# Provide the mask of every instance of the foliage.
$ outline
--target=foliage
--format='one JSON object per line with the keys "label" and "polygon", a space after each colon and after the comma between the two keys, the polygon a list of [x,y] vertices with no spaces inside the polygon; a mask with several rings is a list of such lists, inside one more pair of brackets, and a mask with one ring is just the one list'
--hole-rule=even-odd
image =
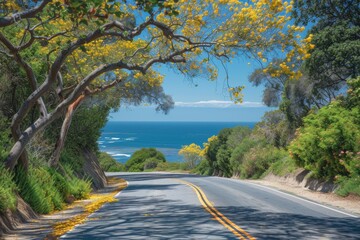
{"label": "foliage", "polygon": [[192,169],[196,167],[200,162],[202,159],[202,151],[201,147],[193,143],[189,145],[183,145],[178,154],[183,156],[185,160],[186,166],[187,164],[187,169]]}
{"label": "foliage", "polygon": [[282,159],[287,156],[287,153],[272,146],[269,145],[265,147],[259,146],[250,149],[249,151],[245,153],[243,158],[243,162],[241,166],[241,171],[240,176],[244,178],[255,178],[253,179],[259,178],[268,170],[271,165]]}
{"label": "foliage", "polygon": [[154,169],[158,167],[157,166],[161,163],[163,163],[163,161],[158,159],[159,158],[153,157],[151,158],[149,158],[145,160],[144,165],[144,170]]}
{"label": "foliage", "polygon": [[297,169],[298,169],[298,165],[296,163],[293,158],[286,154],[284,154],[285,157],[280,159],[272,164],[266,172],[266,174],[271,173],[278,176],[284,176],[293,172]]}
{"label": "foliage", "polygon": [[13,180],[13,175],[9,171],[5,169],[2,163],[0,161],[0,184],[1,182],[0,189],[0,213],[1,213],[8,209],[13,210],[16,208],[17,199],[16,198],[16,193],[17,189],[16,185]]}
{"label": "foliage", "polygon": [[230,149],[228,149],[227,142],[228,138],[231,134],[233,130],[229,128],[225,128],[220,131],[216,138],[210,138],[205,148],[205,152],[204,156],[208,161],[210,166],[213,170],[213,174],[223,176],[227,176],[231,173],[229,171]]}
{"label": "foliage", "polygon": [[231,154],[230,163],[233,173],[234,176],[240,176],[240,175],[242,171],[242,165],[244,160],[244,156],[251,148],[255,147],[258,143],[258,142],[250,138],[246,138],[239,142],[238,144]]}
{"label": "foliage", "polygon": [[54,180],[46,169],[42,168],[30,168],[28,174],[24,174],[24,171],[20,169],[17,169],[15,176],[20,193],[24,200],[38,213],[45,214],[50,212],[54,210],[60,210],[63,206],[62,197],[55,187]]}
{"label": "foliage", "polygon": [[210,166],[208,160],[204,158],[196,167],[193,171],[195,173],[202,175],[209,175],[209,176],[213,175],[213,170]]}
{"label": "foliage", "polygon": [[187,166],[183,163],[173,162],[160,162],[155,169],[157,171],[185,171]]}
{"label": "foliage", "polygon": [[11,141],[9,137],[10,133],[9,128],[9,123],[7,119],[3,116],[1,110],[0,113],[0,163],[1,165],[6,158],[11,144]]}
{"label": "foliage", "polygon": [[347,81],[351,78],[359,76],[360,37],[359,39],[360,27],[358,1],[354,0],[340,1],[341,0],[327,1],[329,0],[319,1],[295,0],[292,14],[297,24],[302,24],[309,25],[309,29],[306,40],[309,44],[308,58],[298,64],[293,62],[294,66],[299,68],[302,73],[302,77],[295,81],[291,80],[288,76],[279,73],[281,59],[273,58],[272,63],[274,67],[265,70],[260,68],[255,70],[250,77],[250,81],[257,86],[261,85],[265,86],[263,97],[263,102],[269,106],[279,106],[281,111],[284,113],[288,122],[288,130],[292,135],[297,127],[303,126],[302,118],[306,116],[312,109],[318,109],[329,104],[333,99],[342,94],[344,94],[347,87]]}
{"label": "foliage", "polygon": [[275,111],[266,112],[262,118],[262,121],[257,124],[254,130],[253,135],[258,135],[260,139],[266,139],[266,142],[278,148],[287,146],[291,138],[292,138],[289,123],[286,118],[285,114],[279,110],[273,110]]}
{"label": "foliage", "polygon": [[[1,5],[0,18],[1,35],[0,46],[5,57],[15,61],[24,74],[30,94],[25,94],[27,101],[22,100],[15,112],[12,128],[17,130],[21,127],[22,144],[18,141],[20,136],[13,136],[15,144],[11,150],[6,163],[9,168],[13,169],[28,143],[35,134],[60,118],[81,99],[91,97],[120,86],[125,94],[135,89],[147,96],[141,99],[158,105],[158,110],[168,111],[173,103],[170,97],[164,94],[161,85],[164,77],[155,70],[157,64],[167,64],[189,77],[206,76],[210,79],[217,79],[216,63],[229,61],[233,58],[245,54],[253,57],[265,63],[272,58],[271,53],[283,51],[287,61],[281,62],[281,72],[295,79],[300,75],[292,66],[291,61],[308,58],[310,47],[308,40],[302,42],[300,34],[305,28],[297,26],[288,26],[292,4],[287,2],[258,0],[253,4],[230,0],[206,1],[191,0],[143,1],[122,2],[116,1],[57,1],[26,2],[29,4],[13,0]],[[241,86],[228,87],[235,102],[242,102]],[[25,121],[34,108],[30,123]],[[149,87],[144,90],[140,88],[144,82]]]}
{"label": "foliage", "polygon": [[336,175],[349,176],[349,171],[345,168],[344,164],[348,164],[349,158],[344,158],[343,153],[354,152],[360,152],[360,123],[359,119],[360,113],[360,108],[356,107],[351,109],[344,108],[340,103],[336,101],[328,106],[322,108],[316,113],[311,114],[304,119],[304,127],[300,129],[297,134],[297,138],[291,143],[290,149],[290,153],[294,158],[298,164],[312,171],[318,177],[333,180]]}
{"label": "foliage", "polygon": [[44,214],[49,213],[54,210],[59,210],[63,208],[68,197],[72,195],[76,199],[80,199],[88,197],[91,191],[91,182],[87,180],[82,180],[76,177],[70,167],[64,167],[65,171],[65,175],[52,169],[42,167],[40,168],[35,168],[31,167],[26,175],[23,169],[18,168],[15,173],[15,180],[20,194],[25,201],[38,213]]}
{"label": "foliage", "polygon": [[60,161],[62,165],[71,167],[72,170],[78,173],[82,173],[83,167],[84,162],[85,160],[83,156],[77,152],[70,149],[65,148],[61,153]]}
{"label": "foliage", "polygon": [[98,158],[100,165],[100,167],[106,172],[118,172],[125,171],[125,166],[115,160],[112,156],[107,153],[103,152],[101,152],[98,154]]}
{"label": "foliage", "polygon": [[358,176],[355,178],[349,178],[343,177],[338,180],[338,182],[340,185],[339,189],[335,192],[339,195],[344,197],[350,195],[348,194],[353,194],[359,196],[360,196],[360,179]]}
{"label": "foliage", "polygon": [[360,58],[359,60],[360,52],[360,39],[359,35],[360,31],[360,22],[355,26],[346,22],[337,21],[336,24],[319,29],[314,29],[310,32],[313,34],[312,42],[316,47],[310,51],[311,55],[305,62],[305,67],[310,77],[315,83],[317,85],[315,89],[326,88],[326,83],[331,83],[335,85],[337,92],[341,87],[341,83],[345,82],[347,79],[355,77],[360,74]]}
{"label": "foliage", "polygon": [[83,199],[88,198],[92,190],[91,185],[91,179],[82,179],[77,176],[77,174],[72,167],[72,165],[66,164],[64,164],[63,167],[64,170],[66,175],[66,180],[69,181],[69,194],[73,196],[77,199]]}
{"label": "foliage", "polygon": [[154,158],[162,162],[166,162],[165,156],[154,148],[142,148],[142,149],[135,151],[130,158],[125,164],[126,170],[132,172],[136,172],[143,171],[144,169],[144,164],[147,159]]}
{"label": "foliage", "polygon": [[338,21],[348,21],[354,24],[359,24],[360,20],[360,11],[358,7],[358,0],[318,0],[314,1],[302,0],[294,0],[294,10],[292,13],[297,23],[301,23],[306,25],[311,22],[316,22],[319,26],[319,28],[323,28],[334,24]]}

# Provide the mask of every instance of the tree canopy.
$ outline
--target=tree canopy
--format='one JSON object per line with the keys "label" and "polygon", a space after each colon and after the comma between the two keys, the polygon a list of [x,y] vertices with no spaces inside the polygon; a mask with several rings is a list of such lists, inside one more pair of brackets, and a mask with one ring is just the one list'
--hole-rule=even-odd
{"label": "tree canopy", "polygon": [[[120,83],[125,83],[125,87],[131,88],[138,80],[147,82],[150,86],[161,87],[163,76],[153,68],[158,64],[166,64],[188,76],[206,75],[210,79],[217,79],[216,61],[229,61],[236,56],[245,55],[257,59],[265,65],[271,58],[275,51],[284,51],[286,58],[280,65],[280,69],[276,74],[285,74],[292,78],[300,77],[299,72],[293,71],[292,62],[309,57],[308,51],[312,48],[310,36],[302,42],[299,34],[304,28],[288,24],[292,7],[290,3],[277,0],[272,1],[260,0],[250,3],[231,0],[207,1],[190,0],[144,1],[104,1],[92,0],[88,1],[72,0],[66,1],[45,0],[41,1],[8,1],[1,6],[0,26],[2,30],[0,34],[1,53],[6,57],[14,60],[24,73],[31,92],[18,108],[12,118],[11,129],[15,143],[11,150],[6,162],[7,167],[11,169],[16,165],[19,158],[25,166],[27,162],[25,147],[36,133],[67,112],[57,146],[62,146],[73,113],[85,98],[115,87]],[[241,101],[241,84],[228,88],[235,101]],[[34,106],[38,108],[37,115],[30,123],[24,124],[24,120]],[[50,107],[46,97],[55,92],[56,100]]]}

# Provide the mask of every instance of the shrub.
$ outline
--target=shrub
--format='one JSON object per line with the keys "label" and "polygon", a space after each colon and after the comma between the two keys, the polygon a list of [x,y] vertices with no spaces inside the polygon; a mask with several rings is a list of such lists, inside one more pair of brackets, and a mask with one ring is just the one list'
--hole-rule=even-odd
{"label": "shrub", "polygon": [[158,159],[159,161],[164,162],[166,161],[164,155],[160,152],[153,148],[144,148],[142,149],[137,151],[133,153],[133,154],[130,158],[126,163],[125,166],[128,171],[138,172],[144,170],[144,163],[147,159],[152,158]]}
{"label": "shrub", "polygon": [[145,160],[144,165],[144,170],[150,169],[154,169],[159,165],[157,164],[164,162],[156,158],[149,158]]}
{"label": "shrub", "polygon": [[0,184],[1,182],[0,189],[0,212],[3,212],[8,209],[14,210],[16,207],[16,197],[15,192],[17,189],[16,185],[13,180],[13,175],[3,167],[1,163],[0,164]]}
{"label": "shrub", "polygon": [[107,153],[101,151],[98,157],[100,165],[100,166],[104,171],[109,172],[116,172],[125,171],[125,166],[122,164],[116,161],[112,156]]}
{"label": "shrub", "polygon": [[[278,160],[279,161],[274,162],[266,172],[268,175],[268,173],[272,173],[279,176],[285,176],[286,174],[294,172],[298,167],[295,162],[294,159],[289,156],[287,156],[283,158]],[[285,153],[284,154],[285,156]]]}
{"label": "shrub", "polygon": [[64,166],[65,173],[60,173],[52,169],[41,167],[43,168],[38,168],[30,167],[27,173],[20,169],[16,169],[15,173],[15,177],[20,194],[23,198],[37,213],[46,214],[54,210],[59,210],[63,208],[65,200],[68,196],[73,196],[77,199],[87,198],[91,191],[91,182],[88,180],[83,180],[78,178],[74,175],[72,169],[68,166]]}
{"label": "shrub", "polygon": [[239,176],[241,171],[241,168],[243,161],[245,153],[249,151],[252,148],[257,145],[257,142],[249,138],[246,138],[242,140],[233,151],[231,154],[230,161],[230,163],[232,170],[234,176]]}
{"label": "shrub", "polygon": [[45,214],[50,212],[56,209],[61,209],[63,206],[63,202],[62,197],[57,189],[56,189],[54,181],[49,172],[44,168],[30,168],[26,174],[22,169],[17,169],[16,174],[16,178],[21,195],[26,202],[38,213]]}
{"label": "shrub", "polygon": [[244,178],[258,178],[262,176],[268,169],[272,164],[282,159],[287,156],[286,152],[269,145],[265,147],[259,146],[253,148],[246,152],[244,156],[243,162],[241,167],[241,171],[240,175]]}
{"label": "shrub", "polygon": [[196,167],[199,164],[203,157],[202,156],[202,151],[201,147],[193,143],[191,144],[182,146],[182,147],[178,153],[180,155],[182,155],[187,166],[187,169],[192,169]]}
{"label": "shrub", "polygon": [[342,196],[346,196],[350,194],[355,194],[359,196],[360,196],[360,152],[354,153],[346,152],[344,152],[341,154],[344,160],[341,161],[341,164],[345,167],[349,174],[348,176],[340,176],[338,175],[335,177],[337,181],[340,185],[340,187],[337,192],[338,194]]}
{"label": "shrub", "polygon": [[70,186],[70,193],[77,199],[83,199],[88,198],[92,190],[91,185],[91,181],[89,180],[77,179],[79,178],[75,178],[71,179],[69,184]]}
{"label": "shrub", "polygon": [[186,168],[186,167],[185,163],[171,162],[159,162],[155,170],[160,171],[168,171],[185,170]]}
{"label": "shrub", "polygon": [[67,180],[69,183],[69,194],[73,196],[77,199],[82,199],[87,198],[90,194],[92,190],[91,185],[91,180],[87,179],[81,179],[76,176],[73,169],[70,165],[64,165],[63,167],[65,171],[67,176]]}
{"label": "shrub", "polygon": [[209,163],[207,159],[203,159],[196,167],[193,171],[195,173],[203,175],[212,175],[213,173],[213,169],[211,168]]}
{"label": "shrub", "polygon": [[83,166],[85,161],[82,155],[83,154],[78,154],[78,153],[80,150],[73,151],[75,150],[70,150],[66,148],[65,147],[61,153],[60,160],[60,162],[65,166],[70,166],[72,170],[78,173],[82,172]]}
{"label": "shrub", "polygon": [[313,113],[304,118],[304,127],[297,132],[297,137],[291,144],[289,148],[292,156],[300,166],[312,171],[316,177],[329,180],[333,180],[336,175],[345,176],[349,176],[350,172],[345,166],[350,159],[341,153],[352,153],[360,152],[360,108],[346,109],[337,102],[333,102],[328,106],[321,108],[317,113]]}

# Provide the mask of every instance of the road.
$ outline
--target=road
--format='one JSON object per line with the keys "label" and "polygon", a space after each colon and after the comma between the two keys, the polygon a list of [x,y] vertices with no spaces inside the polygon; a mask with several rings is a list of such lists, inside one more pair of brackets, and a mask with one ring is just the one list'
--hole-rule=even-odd
{"label": "road", "polygon": [[91,216],[85,224],[79,225],[60,239],[338,239],[360,239],[360,218],[354,215],[266,187],[243,181],[216,177],[206,177],[183,174],[157,173],[118,173],[113,175],[121,177],[128,181],[129,186],[117,195],[118,202],[107,204]]}

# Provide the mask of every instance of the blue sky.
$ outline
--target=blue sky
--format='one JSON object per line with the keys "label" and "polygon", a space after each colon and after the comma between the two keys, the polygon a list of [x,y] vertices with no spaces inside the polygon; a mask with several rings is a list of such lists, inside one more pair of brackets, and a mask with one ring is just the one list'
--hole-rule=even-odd
{"label": "blue sky", "polygon": [[122,108],[117,112],[110,114],[110,121],[203,121],[232,122],[255,122],[259,121],[264,113],[273,109],[264,106],[261,101],[263,88],[259,87],[254,87],[248,81],[248,77],[257,66],[255,63],[247,59],[238,59],[227,65],[229,77],[229,81],[232,86],[241,85],[245,85],[244,94],[244,100],[243,104],[233,104],[227,91],[225,76],[225,72],[219,68],[219,77],[217,81],[209,81],[206,79],[195,79],[189,80],[180,74],[175,73],[174,71],[165,67],[160,67],[159,71],[166,76],[163,85],[165,93],[172,96],[175,102],[175,106],[168,115],[156,112],[154,107],[148,106],[133,106]]}

